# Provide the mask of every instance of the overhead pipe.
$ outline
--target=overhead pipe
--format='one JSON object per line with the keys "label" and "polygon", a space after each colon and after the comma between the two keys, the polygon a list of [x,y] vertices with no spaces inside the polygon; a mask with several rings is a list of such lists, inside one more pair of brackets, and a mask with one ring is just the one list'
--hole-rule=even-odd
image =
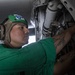
{"label": "overhead pipe", "polygon": [[48,6],[47,6],[45,18],[42,31],[42,38],[47,38],[48,36],[48,32],[50,25],[54,20],[56,15],[59,3],[59,0],[52,0],[54,1],[49,2]]}

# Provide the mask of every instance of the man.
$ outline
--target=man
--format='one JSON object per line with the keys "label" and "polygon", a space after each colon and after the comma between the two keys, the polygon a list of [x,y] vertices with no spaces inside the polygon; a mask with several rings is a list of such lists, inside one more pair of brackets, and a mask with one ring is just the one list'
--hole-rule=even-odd
{"label": "man", "polygon": [[71,37],[75,32],[75,26],[68,29],[64,31],[61,35],[57,35],[51,38],[52,37],[44,39],[31,44],[26,46],[22,48],[21,47],[28,42],[28,35],[29,31],[27,27],[29,27],[26,25],[28,25],[26,20],[21,16],[16,14],[13,15],[9,15],[7,19],[4,21],[0,27],[1,31],[0,30],[1,36],[1,38],[0,39],[4,41],[4,45],[0,45],[0,75],[53,75],[54,66],[56,55],[57,54],[61,51],[61,50],[68,42],[71,38]]}

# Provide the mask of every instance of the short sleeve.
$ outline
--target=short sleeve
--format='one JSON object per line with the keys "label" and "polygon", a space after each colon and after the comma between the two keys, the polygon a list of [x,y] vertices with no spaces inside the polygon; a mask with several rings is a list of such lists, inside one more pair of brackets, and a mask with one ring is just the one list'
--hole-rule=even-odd
{"label": "short sleeve", "polygon": [[56,58],[56,48],[55,47],[53,38],[49,37],[51,38],[47,38],[40,41],[40,42],[44,49],[46,53],[47,57],[47,61],[50,62],[48,61],[53,61],[54,62]]}
{"label": "short sleeve", "polygon": [[24,47],[20,49],[4,48],[1,44],[0,47],[0,75],[20,75],[18,74],[22,75],[23,72],[23,75],[50,75],[54,72],[52,72],[53,70],[55,58],[56,55],[54,43],[52,38],[46,38],[48,39],[44,39],[39,41],[35,43],[33,43]]}

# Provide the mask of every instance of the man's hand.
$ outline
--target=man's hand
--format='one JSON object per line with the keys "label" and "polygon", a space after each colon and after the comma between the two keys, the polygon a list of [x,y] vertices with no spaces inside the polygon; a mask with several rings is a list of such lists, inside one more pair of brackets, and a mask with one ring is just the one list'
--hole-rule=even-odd
{"label": "man's hand", "polygon": [[63,32],[59,35],[54,36],[53,38],[55,43],[54,42],[56,49],[56,53],[58,54],[67,43],[68,43],[72,36],[75,32],[75,25],[71,27],[66,30],[63,31],[65,32]]}

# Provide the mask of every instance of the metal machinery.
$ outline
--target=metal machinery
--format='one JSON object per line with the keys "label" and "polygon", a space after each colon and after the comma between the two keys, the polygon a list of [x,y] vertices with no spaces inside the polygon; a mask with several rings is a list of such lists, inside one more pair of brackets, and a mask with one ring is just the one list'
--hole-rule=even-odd
{"label": "metal machinery", "polygon": [[[53,36],[59,34],[64,30],[72,26],[73,23],[75,23],[75,0],[35,0],[33,4],[32,16],[31,20],[32,22],[35,26],[36,41],[42,39]],[[74,50],[75,48],[75,37],[73,36],[71,40],[67,45],[57,56],[57,60],[63,55],[64,55],[72,50]],[[66,75],[75,75],[75,73],[73,72],[69,73]]]}

